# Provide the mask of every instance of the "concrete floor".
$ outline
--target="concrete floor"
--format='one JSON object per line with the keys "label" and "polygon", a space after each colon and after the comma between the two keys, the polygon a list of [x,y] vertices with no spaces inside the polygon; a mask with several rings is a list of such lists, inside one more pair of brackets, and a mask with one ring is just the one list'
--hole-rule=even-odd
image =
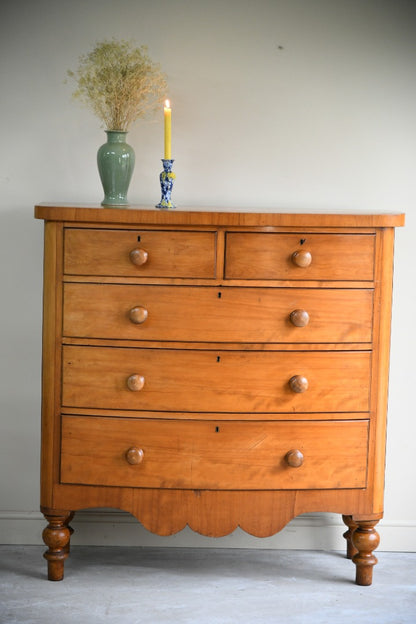
{"label": "concrete floor", "polygon": [[46,580],[46,563],[42,557],[43,548],[36,546],[0,546],[0,624],[94,624],[109,623],[132,624],[280,624],[416,624],[416,554],[378,553],[379,563],[374,569],[374,584],[370,587],[358,587],[353,583],[355,566],[339,552],[281,551],[262,550],[93,547],[74,546],[66,563],[64,582],[50,582]]}

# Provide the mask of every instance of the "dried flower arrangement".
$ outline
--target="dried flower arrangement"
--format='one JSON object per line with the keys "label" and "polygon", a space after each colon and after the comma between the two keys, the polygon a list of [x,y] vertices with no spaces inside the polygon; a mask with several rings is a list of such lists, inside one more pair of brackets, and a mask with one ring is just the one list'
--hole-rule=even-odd
{"label": "dried flower arrangement", "polygon": [[72,95],[91,108],[93,112],[103,123],[107,130],[127,131],[129,127],[136,119],[145,117],[154,112],[161,104],[166,95],[167,86],[166,77],[162,72],[159,64],[153,62],[148,55],[146,46],[135,47],[133,43],[125,40],[118,41],[114,40],[105,40],[97,43],[92,51],[87,54],[80,56],[78,69],[74,71],[68,70],[68,76],[76,82],[77,88]]}

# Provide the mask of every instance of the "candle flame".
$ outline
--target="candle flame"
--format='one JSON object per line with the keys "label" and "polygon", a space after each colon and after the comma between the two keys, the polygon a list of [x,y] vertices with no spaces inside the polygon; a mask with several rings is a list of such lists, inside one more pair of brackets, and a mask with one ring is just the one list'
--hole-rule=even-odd
{"label": "candle flame", "polygon": [[171,107],[170,105],[170,101],[171,100],[167,99],[165,101],[165,108],[169,108]]}

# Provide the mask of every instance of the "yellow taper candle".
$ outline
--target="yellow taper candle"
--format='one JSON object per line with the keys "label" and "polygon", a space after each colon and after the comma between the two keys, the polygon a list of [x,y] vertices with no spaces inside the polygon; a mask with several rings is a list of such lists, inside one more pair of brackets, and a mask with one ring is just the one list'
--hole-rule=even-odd
{"label": "yellow taper candle", "polygon": [[171,159],[171,110],[170,101],[166,99],[164,109],[164,159]]}

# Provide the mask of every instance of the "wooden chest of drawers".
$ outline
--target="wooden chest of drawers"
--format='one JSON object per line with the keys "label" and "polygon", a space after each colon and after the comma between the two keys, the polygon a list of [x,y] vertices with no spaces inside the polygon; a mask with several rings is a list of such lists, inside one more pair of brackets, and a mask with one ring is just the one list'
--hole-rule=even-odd
{"label": "wooden chest of drawers", "polygon": [[162,211],[144,208],[120,209],[42,205],[35,207],[35,216],[45,220],[41,509],[49,523],[44,532],[49,579],[61,580],[71,532],[69,523],[76,510],[92,507],[116,507],[132,513],[152,532],[168,536],[187,525],[206,536],[224,536],[239,526],[253,535],[268,536],[282,529],[293,517],[304,512],[328,511],[342,514],[346,525],[347,555],[356,563],[356,583],[370,585],[379,537],[374,527],[382,516],[394,226],[404,225],[403,215],[320,215],[209,211]]}

